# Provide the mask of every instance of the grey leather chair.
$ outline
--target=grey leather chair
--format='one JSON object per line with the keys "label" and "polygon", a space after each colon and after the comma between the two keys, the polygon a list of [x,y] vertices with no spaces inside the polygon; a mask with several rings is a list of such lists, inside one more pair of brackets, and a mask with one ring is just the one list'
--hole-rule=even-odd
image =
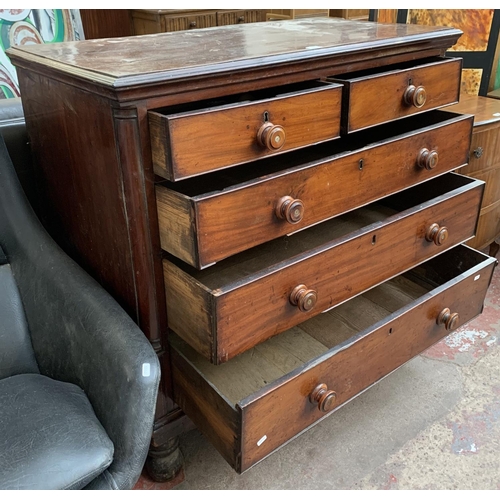
{"label": "grey leather chair", "polygon": [[[128,489],[134,486],[142,470],[150,443],[160,372],[157,356],[142,332],[114,300],[58,247],[43,228],[26,199],[2,138],[0,144],[0,489]],[[0,133],[16,136],[25,146],[27,142],[10,128],[6,133],[4,112]],[[22,126],[17,132],[24,133]]]}

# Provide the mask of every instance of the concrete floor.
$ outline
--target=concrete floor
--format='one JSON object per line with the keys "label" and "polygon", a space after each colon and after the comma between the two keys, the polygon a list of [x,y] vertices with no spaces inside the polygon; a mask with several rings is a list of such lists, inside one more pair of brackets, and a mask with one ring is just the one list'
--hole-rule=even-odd
{"label": "concrete floor", "polygon": [[294,440],[242,475],[236,474],[197,429],[181,437],[181,447],[185,460],[184,481],[176,486],[155,484],[142,477],[138,489],[172,489],[179,490],[215,489],[500,489],[500,265],[496,270],[487,297],[483,314],[405,365],[347,405]]}

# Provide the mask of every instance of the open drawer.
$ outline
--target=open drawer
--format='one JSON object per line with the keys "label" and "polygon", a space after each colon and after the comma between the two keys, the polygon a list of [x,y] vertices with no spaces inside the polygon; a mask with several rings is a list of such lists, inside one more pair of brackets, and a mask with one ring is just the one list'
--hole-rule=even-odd
{"label": "open drawer", "polygon": [[289,236],[279,238],[226,259],[209,268],[199,271],[172,257],[163,259],[164,279],[168,306],[167,311],[169,327],[214,364],[222,363],[272,336],[277,334],[423,262],[444,251],[465,241],[474,235],[484,186],[483,182],[453,173],[449,173],[371,204]]}
{"label": "open drawer", "polygon": [[458,102],[459,98],[462,63],[461,58],[431,58],[427,60],[406,62],[375,70],[367,70],[349,74],[340,75],[328,80],[343,84],[342,121],[342,133],[348,133],[411,115]]}
{"label": "open drawer", "polygon": [[230,169],[175,183],[166,181],[156,184],[156,196],[161,246],[166,251],[195,267],[201,269],[230,256],[265,242],[310,226],[467,164],[473,116],[436,111],[388,124],[313,147],[256,162],[243,169]]}
{"label": "open drawer", "polygon": [[173,333],[169,335],[172,357],[173,398],[237,472],[242,472],[400,366],[482,312],[483,303],[496,260],[467,247],[458,246],[418,267],[271,339],[221,366],[212,365]]}
{"label": "open drawer", "polygon": [[251,161],[260,158],[292,150],[338,137],[340,133],[341,85],[317,81],[312,81],[222,98],[177,106],[148,112],[154,172],[158,175],[170,180],[177,180]]}

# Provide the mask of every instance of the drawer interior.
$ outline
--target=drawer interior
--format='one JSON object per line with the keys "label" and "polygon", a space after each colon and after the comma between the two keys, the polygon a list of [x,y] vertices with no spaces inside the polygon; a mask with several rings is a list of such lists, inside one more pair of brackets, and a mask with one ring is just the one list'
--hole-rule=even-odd
{"label": "drawer interior", "polygon": [[185,180],[174,182],[162,180],[157,183],[167,188],[192,198],[208,196],[235,190],[264,180],[269,176],[286,174],[320,162],[326,162],[365,148],[375,146],[379,143],[398,140],[408,134],[416,133],[419,129],[442,126],[451,121],[455,120],[462,115],[455,113],[435,110],[419,115],[409,117],[401,120],[397,123],[387,123],[368,130],[359,131],[345,137],[295,151],[282,153],[278,158],[266,158],[255,161],[243,168],[236,167],[229,169],[217,171]]}
{"label": "drawer interior", "polygon": [[310,90],[332,87],[331,83],[320,81],[312,81],[300,82],[286,85],[258,90],[254,90],[249,92],[225,96],[165,107],[152,110],[158,113],[166,115],[180,115],[183,113],[190,113],[198,111],[207,111],[220,109],[237,104],[241,104],[287,96]]}
{"label": "drawer interior", "polygon": [[347,348],[361,337],[364,331],[374,329],[380,324],[388,321],[404,308],[424,298],[430,292],[434,293],[437,289],[488,260],[487,256],[467,247],[459,246],[449,251],[338,306],[272,338],[219,366],[213,365],[193,350],[173,333],[170,338],[172,345],[185,356],[201,375],[233,406],[242,400],[307,363],[312,364],[318,356]]}
{"label": "drawer interior", "polygon": [[436,178],[366,206],[331,219],[288,236],[281,237],[227,258],[206,269],[197,270],[172,256],[170,260],[209,289],[223,289],[230,287],[249,276],[256,276],[277,266],[288,260],[290,264],[308,256],[310,252],[321,251],[321,247],[329,245],[335,240],[352,235],[357,231],[379,223],[383,223],[407,210],[430,203],[442,196],[477,182],[469,177],[451,173]]}
{"label": "drawer interior", "polygon": [[335,75],[331,77],[342,80],[352,80],[369,76],[381,75],[385,73],[409,69],[426,65],[436,63],[444,62],[448,60],[448,58],[434,57],[427,58],[415,61],[406,61],[393,64],[392,65],[382,66],[375,69],[367,69],[354,72]]}

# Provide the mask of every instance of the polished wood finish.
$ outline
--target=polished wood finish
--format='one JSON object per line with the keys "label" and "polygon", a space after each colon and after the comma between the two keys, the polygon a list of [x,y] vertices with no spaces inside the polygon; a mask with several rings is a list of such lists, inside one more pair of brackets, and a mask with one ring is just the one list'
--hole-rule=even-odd
{"label": "polished wood finish", "polygon": [[423,64],[403,64],[394,68],[381,68],[374,72],[363,73],[350,76],[337,76],[330,80],[344,84],[344,101],[343,128],[346,133],[352,132],[407,116],[458,102],[460,89],[460,77],[462,65],[461,59],[442,59]]}
{"label": "polished wood finish", "polygon": [[[39,183],[48,196],[43,218],[62,246],[117,298],[153,343],[162,363],[162,378],[150,454],[157,466],[184,425],[178,419],[181,411],[168,396],[174,398],[239,471],[246,468],[311,423],[295,412],[305,405],[319,415],[332,404],[332,397],[311,403],[308,398],[319,383],[337,393],[336,403],[341,404],[387,372],[386,355],[375,355],[348,391],[322,371],[299,396],[285,391],[275,410],[291,412],[279,421],[288,428],[271,437],[261,433],[274,405],[266,406],[266,385],[316,359],[353,336],[351,329],[339,320],[331,333],[328,328],[315,328],[311,335],[298,327],[269,339],[272,350],[256,344],[248,353],[264,352],[273,362],[245,353],[220,366],[210,365],[210,377],[175,350],[175,331],[183,332],[183,337],[206,357],[223,360],[294,324],[331,318],[333,313],[316,314],[338,302],[351,303],[349,299],[384,280],[465,240],[472,234],[482,186],[478,181],[467,185],[443,174],[466,163],[472,117],[438,119],[426,107],[432,96],[426,83],[425,113],[390,124],[315,145],[319,132],[300,149],[285,151],[293,143],[288,116],[285,124],[264,108],[252,134],[256,148],[272,147],[274,137],[285,138],[283,149],[209,171],[195,170],[193,179],[172,182],[155,175],[153,165],[158,145],[151,142],[149,112],[194,115],[205,103],[223,99],[234,109],[242,94],[253,95],[288,85],[299,86],[336,77],[377,68],[412,67],[441,56],[460,37],[460,30],[409,25],[381,25],[323,18],[229,26],[129,38],[9,48],[20,79],[30,141],[38,163]],[[352,318],[369,329],[377,309],[390,310],[364,301]],[[433,222],[449,229],[448,239],[439,247],[425,240],[425,232]],[[417,166],[417,157],[422,148],[439,153],[439,163],[430,170]],[[317,292],[317,302],[308,313],[290,303],[290,293],[301,284],[308,293],[296,293],[303,309],[310,307],[305,295]],[[199,160],[202,164],[213,151],[238,142],[219,133]],[[434,327],[437,314],[446,306],[464,322],[469,316],[449,298],[432,310]],[[212,380],[224,380],[225,365],[243,367],[233,371],[227,391],[219,394]],[[240,323],[244,328],[232,338],[210,338],[213,323],[227,332]],[[258,146],[258,131],[266,121],[283,128],[262,134],[265,146]],[[179,259],[161,251],[160,231],[163,240],[172,241]],[[278,245],[258,263],[248,257],[268,245]],[[390,353],[383,332],[375,340],[374,352]],[[224,258],[211,268],[200,271],[208,281],[205,285],[187,261],[203,267]],[[412,335],[397,352],[418,352],[423,343],[411,344]],[[273,299],[286,313],[273,327]],[[405,192],[375,206],[359,208],[401,190]],[[408,318],[418,337],[428,326]],[[198,135],[190,134],[190,150],[199,150]],[[308,227],[306,237],[282,235]],[[355,348],[343,362],[357,366]],[[341,285],[324,287],[327,276],[336,281],[338,274]],[[424,197],[404,189],[419,184]],[[363,276],[375,261],[374,278]],[[381,301],[402,302],[400,293]],[[437,179],[447,180],[446,189],[436,188]],[[465,302],[474,289],[470,287],[460,295]],[[390,359],[398,367],[405,356]],[[289,357],[285,345],[294,345]],[[447,263],[437,266],[442,275]],[[391,153],[403,149],[404,157]],[[224,220],[232,225],[224,232]],[[276,275],[279,268],[287,281]],[[214,232],[200,235],[204,228]],[[165,284],[170,296],[165,301]]]}
{"label": "polished wood finish", "polygon": [[466,244],[478,249],[483,249],[489,245],[493,245],[500,237],[500,101],[483,97],[461,95],[460,104],[446,108],[457,112],[474,113],[474,127],[471,143],[469,164],[463,167],[460,172],[466,175],[482,180],[486,182],[485,191],[482,203],[476,236]]}
{"label": "polished wood finish", "polygon": [[[217,78],[220,74],[231,75],[232,83],[224,78],[225,90],[221,88],[223,96],[233,92],[234,81],[252,81],[252,88],[267,88],[270,84],[264,80],[280,75],[282,84],[292,81],[305,81],[313,74],[326,77],[337,67],[348,68],[375,67],[399,60],[413,60],[416,56],[425,57],[429,54],[440,55],[457,40],[462,33],[454,28],[411,25],[383,25],[332,18],[319,18],[276,23],[254,23],[243,26],[224,26],[200,36],[198,30],[159,34],[154,37],[131,37],[118,45],[113,39],[22,46],[9,48],[8,55],[16,66],[54,74],[110,96],[119,96],[122,101],[168,94],[168,90],[184,93],[190,90],[211,88],[220,83]],[[191,81],[196,76],[196,86]],[[186,87],[186,79],[191,83]]]}
{"label": "polished wood finish", "polygon": [[[473,236],[484,183],[453,174],[448,174],[373,204],[293,235],[272,241],[228,259],[202,271],[165,259],[164,268],[167,302],[176,306],[168,309],[169,324],[183,338],[215,364],[223,363],[268,338],[348,299],[374,285],[390,278]],[[447,229],[448,238],[438,237],[440,244],[426,241],[428,226],[437,221]],[[186,297],[185,289],[188,282],[191,295]],[[298,295],[297,285],[306,285]]]}
{"label": "polished wood finish", "polygon": [[[156,174],[170,180],[176,180],[240,164],[280,152],[292,150],[338,137],[340,133],[340,114],[341,86],[312,82],[301,86],[297,91],[294,86],[288,86],[253,96],[246,94],[233,103],[216,106],[210,101],[205,108],[188,111],[179,110],[175,113],[159,111],[149,112],[149,121],[153,154],[153,164]],[[194,139],[197,147],[192,147]]]}
{"label": "polished wood finish", "polygon": [[[358,134],[353,138],[343,138],[313,149],[281,156],[279,162],[270,159],[251,166],[248,171],[234,170],[186,182],[157,184],[156,193],[161,244],[163,249],[199,269],[259,244],[312,225],[462,166],[467,163],[469,142],[472,129],[472,117],[437,112],[424,116],[420,116],[399,122],[398,126],[388,125]],[[304,208],[300,220],[294,224],[276,215],[276,208],[281,207],[284,196],[299,200]],[[419,153],[423,147],[439,153],[441,161],[430,170],[417,166]],[[343,186],[332,190],[333,185]]]}
{"label": "polished wood finish", "polygon": [[[436,324],[444,305],[459,314],[461,318],[448,325],[455,328],[468,321],[481,312],[485,295],[495,264],[494,260],[465,247],[457,247],[412,272],[381,285],[328,312],[274,338],[219,367],[214,367],[195,352],[179,338],[172,334],[175,399],[180,402],[197,425],[206,427],[209,438],[234,468],[242,472],[323,417],[324,412],[339,408],[352,398],[448,334],[447,326]],[[315,398],[319,392],[320,402],[326,391],[333,391],[336,396],[323,401],[324,410]],[[237,428],[236,435],[226,431],[226,422]],[[310,358],[305,360],[304,352],[309,352]]]}

